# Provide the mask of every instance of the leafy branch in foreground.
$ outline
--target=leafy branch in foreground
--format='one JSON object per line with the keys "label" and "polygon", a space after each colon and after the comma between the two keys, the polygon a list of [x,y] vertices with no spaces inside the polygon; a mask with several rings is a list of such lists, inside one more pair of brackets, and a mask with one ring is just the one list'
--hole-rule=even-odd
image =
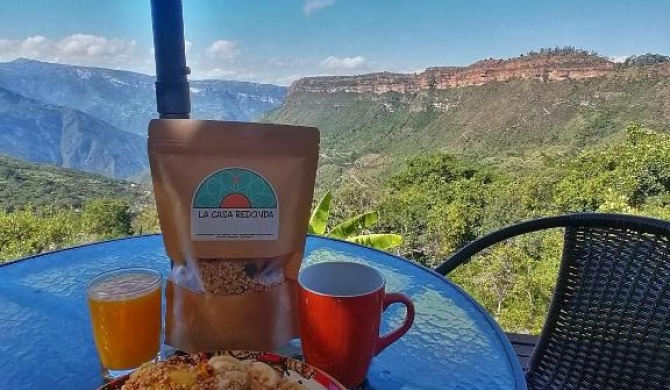
{"label": "leafy branch in foreground", "polygon": [[397,234],[359,234],[364,230],[368,229],[377,224],[379,219],[379,215],[377,211],[369,211],[355,216],[343,222],[329,230],[327,227],[330,214],[330,208],[332,197],[331,193],[327,192],[320,200],[314,209],[311,216],[308,229],[309,233],[353,242],[380,250],[386,250],[398,247],[402,244],[402,237]]}

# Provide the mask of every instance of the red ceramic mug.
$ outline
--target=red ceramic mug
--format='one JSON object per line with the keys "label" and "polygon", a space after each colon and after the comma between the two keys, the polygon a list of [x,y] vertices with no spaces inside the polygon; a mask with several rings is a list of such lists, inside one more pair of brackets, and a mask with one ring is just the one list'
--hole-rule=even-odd
{"label": "red ceramic mug", "polygon": [[[385,293],[385,280],[380,272],[366,265],[352,262],[325,262],[306,267],[299,275],[299,309],[302,349],[307,363],[323,370],[339,380],[344,386],[353,387],[364,381],[373,357],[405,334],[412,325],[414,318],[414,306],[408,297],[400,293]],[[382,313],[393,303],[403,304],[407,310],[406,318],[400,327],[384,335],[379,335]]]}

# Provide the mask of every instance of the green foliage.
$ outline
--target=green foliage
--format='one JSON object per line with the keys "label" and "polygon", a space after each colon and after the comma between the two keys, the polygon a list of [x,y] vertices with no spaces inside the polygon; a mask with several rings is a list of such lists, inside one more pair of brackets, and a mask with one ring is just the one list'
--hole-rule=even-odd
{"label": "green foliage", "polygon": [[395,234],[367,234],[351,237],[348,240],[358,244],[381,250],[387,250],[395,248],[402,244],[402,236]]}
{"label": "green foliage", "polygon": [[629,66],[635,66],[657,64],[664,63],[670,61],[670,57],[665,55],[648,53],[646,54],[637,56],[635,55],[629,57],[625,59],[624,65]]}
{"label": "green foliage", "polygon": [[[401,162],[418,154],[447,153],[459,158],[494,164],[496,168],[508,171],[544,167],[546,159],[578,154],[585,149],[604,147],[625,137],[624,130],[629,121],[636,121],[662,132],[670,130],[667,102],[670,97],[670,79],[664,76],[640,75],[636,67],[625,67],[610,76],[581,80],[542,83],[534,80],[513,80],[447,89],[429,89],[415,93],[290,93],[286,105],[266,116],[265,121],[281,123],[316,126],[320,129],[322,153],[318,179],[319,190],[333,190],[353,176],[363,182],[371,178],[385,179],[403,168]],[[577,49],[566,48],[582,63],[603,61]],[[544,49],[553,55],[557,49]]]}
{"label": "green foliage", "polygon": [[357,215],[342,222],[333,228],[327,231],[328,218],[330,214],[330,207],[332,196],[330,192],[326,192],[315,208],[310,219],[308,232],[333,238],[350,241],[377,249],[384,250],[392,249],[402,244],[402,237],[397,234],[389,234],[385,233],[379,234],[359,234],[363,231],[374,226],[377,222],[379,218],[378,211],[373,211],[367,212]]}
{"label": "green foliage", "polygon": [[[630,213],[670,219],[670,135],[652,131],[638,124],[631,124],[626,128],[624,138],[607,146],[557,158],[545,159],[539,167],[528,167],[522,172],[475,164],[445,153],[425,154],[409,159],[399,172],[387,179],[370,202],[354,197],[343,196],[343,215],[352,215],[362,203],[380,212],[380,220],[372,232],[399,231],[405,239],[398,253],[432,268],[468,242],[489,232],[510,224],[543,216],[585,211]],[[538,333],[541,328],[552,293],[562,248],[562,236],[559,231],[548,231],[520,237],[495,246],[449,275],[480,301],[510,331]],[[350,199],[352,211],[346,212],[346,202]],[[346,188],[346,193],[356,192]]]}
{"label": "green foliage", "polygon": [[427,211],[435,201],[429,194],[416,187],[411,187],[395,193],[392,193],[383,198],[378,206],[381,215],[383,216],[378,226],[381,231],[395,231],[403,237],[403,245],[399,251],[408,258],[422,262],[432,254],[431,245],[427,238],[427,222],[425,218]]}
{"label": "green foliage", "polygon": [[[526,53],[527,56],[548,55],[570,55],[595,56],[599,55],[596,52],[582,49],[579,49],[572,46],[565,46],[561,47],[557,46],[553,48],[549,47],[547,48],[542,48],[537,51],[532,50]],[[523,57],[523,53],[521,56]]]}
{"label": "green foliage", "polygon": [[327,192],[320,200],[314,209],[311,216],[308,227],[308,233],[313,234],[324,235],[326,231],[328,221],[330,212],[330,205],[332,197],[331,193]]}
{"label": "green foliage", "polygon": [[0,262],[55,249],[75,243],[80,239],[78,235],[79,229],[78,218],[75,212],[70,209],[56,210],[49,208],[37,211],[27,205],[25,208],[10,213],[0,210]]}
{"label": "green foliage", "polygon": [[20,209],[27,205],[31,205],[35,207],[68,207],[80,208],[89,200],[94,198],[111,197],[126,199],[130,201],[139,201],[142,186],[101,176],[44,165],[30,163],[9,157],[0,155],[0,209],[10,211]]}
{"label": "green foliage", "polygon": [[[476,237],[472,228],[476,225],[477,212],[474,208],[459,201],[455,201],[450,203],[436,205],[433,209],[428,212],[427,219],[428,224],[427,229],[428,237],[435,242],[435,251],[434,259],[438,260],[447,256],[455,251],[465,243],[470,241]],[[431,262],[427,265],[436,266],[435,262]]]}
{"label": "green foliage", "polygon": [[388,193],[378,206],[383,216],[379,226],[389,231],[400,231],[405,240],[401,253],[426,265],[433,266],[442,258],[474,237],[474,232],[471,228],[481,216],[481,208],[485,202],[484,195],[486,188],[494,182],[494,176],[485,169],[459,160],[453,156],[445,154],[434,154],[418,157],[408,160],[405,169],[390,178],[387,183]]}
{"label": "green foliage", "polygon": [[134,218],[132,222],[132,231],[136,234],[147,234],[158,233],[161,231],[156,207],[153,203],[143,207],[136,213]]}
{"label": "green foliage", "polygon": [[455,157],[447,154],[431,154],[433,155],[424,156],[411,159],[406,162],[406,168],[401,172],[390,178],[388,182],[390,187],[397,190],[412,185],[428,186],[433,187],[442,183],[448,183],[463,178],[468,179],[472,177],[477,173],[476,169],[465,164]]}
{"label": "green foliage", "polygon": [[100,199],[96,199],[86,204],[82,216],[82,226],[85,232],[104,239],[116,238],[132,234],[132,217],[130,211],[130,206],[122,200],[110,198],[104,198]]}
{"label": "green foliage", "polygon": [[514,243],[497,245],[491,250],[477,257],[467,265],[459,268],[449,276],[457,283],[473,294],[476,299],[484,304],[499,322],[503,324],[508,331],[538,333],[546,315],[555,281],[556,272],[560,261],[561,237],[559,232],[544,232],[518,238]]}
{"label": "green foliage", "polygon": [[133,183],[108,178],[101,176],[44,165],[30,163],[0,155],[0,262],[11,260],[86,242],[119,237],[130,234],[152,233],[160,231],[155,206],[148,187]]}
{"label": "green foliage", "polygon": [[[365,101],[358,106],[356,116],[341,119],[352,124],[354,132],[360,131],[359,146],[371,141],[380,149],[388,139],[401,135],[410,140],[396,149],[421,151],[401,166],[379,154],[354,155],[334,149],[326,150],[325,166],[345,173],[337,191],[326,191],[313,210],[309,231],[386,250],[395,249],[400,254],[432,268],[470,241],[503,226],[524,220],[561,213],[591,211],[632,213],[670,220],[670,135],[650,130],[648,126],[632,123],[621,132],[622,119],[632,112],[630,106],[616,105],[583,108],[564,125],[565,134],[552,127],[543,128],[544,136],[568,143],[575,142],[574,149],[546,150],[533,156],[532,162],[499,164],[499,160],[477,159],[476,163],[446,151],[432,152],[419,146],[424,142],[435,142],[436,135],[424,138],[420,126],[436,131],[435,123],[424,119],[437,113],[421,112],[425,100],[411,114],[374,108],[372,103]],[[51,206],[26,204],[30,194],[14,197],[18,188],[15,184],[10,191],[0,185],[0,193],[12,200],[0,212],[0,262],[83,242],[160,230],[154,202],[128,197],[118,188],[120,196],[101,195],[86,203],[82,201]],[[536,333],[540,331],[553,289],[562,247],[561,231],[548,231],[516,238],[484,252],[449,276],[479,300],[507,330]],[[54,182],[65,183],[71,179],[77,184],[70,189],[83,184],[70,177],[60,180],[54,172],[28,174],[22,167],[3,171],[0,163],[0,179],[7,183],[28,182],[41,175],[51,175]],[[529,146],[534,135],[519,135],[509,126],[510,141],[499,137],[473,137],[468,144],[478,147],[491,141],[491,148],[498,142],[508,151],[522,138],[522,146]],[[372,119],[392,124],[382,136],[365,127]],[[410,106],[414,103],[406,95],[392,94],[394,104]],[[641,100],[647,95],[639,93],[640,87],[630,83],[628,93]],[[458,93],[462,99],[474,99],[466,87],[447,93]],[[48,197],[26,184],[27,188],[49,205]],[[581,150],[582,146],[594,143],[596,138],[600,146]],[[327,118],[333,126],[339,118],[335,115]],[[374,174],[362,175],[357,168],[362,168]],[[341,135],[325,134],[331,141]],[[380,173],[386,169],[395,173],[389,176]],[[483,105],[491,103],[480,95]],[[535,125],[542,127],[544,122],[536,120]]]}
{"label": "green foliage", "polygon": [[73,208],[40,207],[36,208],[29,205],[11,212],[0,210],[0,262],[10,261],[19,258],[78,244],[106,239],[122,237],[133,233],[135,225],[143,233],[155,232],[159,229],[154,207],[147,207],[133,219],[128,205],[124,200],[107,198],[93,199],[81,211]]}
{"label": "green foliage", "polygon": [[667,193],[670,189],[670,136],[653,132],[637,124],[633,124],[627,127],[625,142],[608,148],[583,153],[573,160],[564,161],[561,165],[561,170],[566,173],[557,184],[553,200],[560,211],[631,211],[641,208],[650,197],[657,197]]}
{"label": "green foliage", "polygon": [[377,211],[371,211],[360,214],[341,223],[328,232],[329,237],[340,239],[346,239],[355,235],[362,229],[367,229],[374,226],[378,222],[379,216]]}

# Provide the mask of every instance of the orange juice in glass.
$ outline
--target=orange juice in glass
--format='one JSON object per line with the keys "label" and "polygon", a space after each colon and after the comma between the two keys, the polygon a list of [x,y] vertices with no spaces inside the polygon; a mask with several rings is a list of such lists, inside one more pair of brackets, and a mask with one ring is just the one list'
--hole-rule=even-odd
{"label": "orange juice in glass", "polygon": [[162,321],[161,308],[161,275],[154,270],[139,268],[128,268],[106,272],[91,279],[86,288],[94,338],[102,366],[104,379],[112,379],[140,366],[144,362],[155,360],[160,350]]}

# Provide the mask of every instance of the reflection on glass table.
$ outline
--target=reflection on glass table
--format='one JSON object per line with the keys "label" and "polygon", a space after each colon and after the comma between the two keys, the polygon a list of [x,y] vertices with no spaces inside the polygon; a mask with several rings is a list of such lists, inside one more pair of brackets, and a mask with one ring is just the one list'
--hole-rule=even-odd
{"label": "reflection on glass table", "polygon": [[[0,267],[0,388],[25,389],[57,388],[91,389],[101,384],[99,362],[94,344],[86,303],[85,282],[105,270],[130,266],[153,268],[167,274],[170,265],[160,235],[151,235],[93,244],[45,254]],[[378,390],[517,389],[526,389],[521,368],[509,342],[502,331],[489,315],[466,293],[438,274],[398,257],[349,243],[317,237],[308,237],[303,265],[327,261],[351,261],[373,265],[387,278],[387,291],[402,291],[413,300],[416,310],[415,324],[406,335],[385,350],[373,360],[365,387]],[[387,309],[382,326],[382,332],[397,327],[404,316],[400,304]],[[290,354],[300,353],[297,339],[279,352]]]}

